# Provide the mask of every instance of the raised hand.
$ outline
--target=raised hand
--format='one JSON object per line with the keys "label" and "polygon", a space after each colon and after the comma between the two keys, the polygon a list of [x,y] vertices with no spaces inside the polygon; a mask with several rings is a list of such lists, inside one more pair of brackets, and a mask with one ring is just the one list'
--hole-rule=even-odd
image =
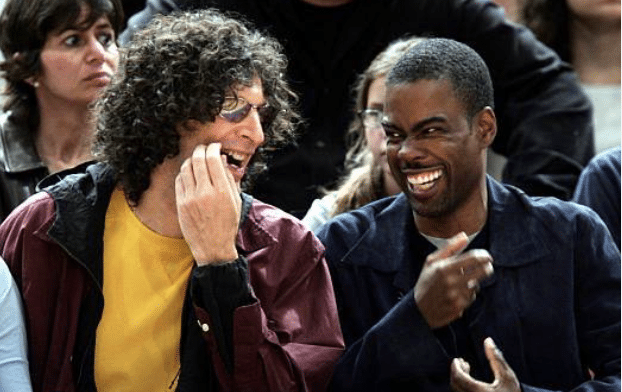
{"label": "raised hand", "polygon": [[521,390],[519,382],[514,372],[505,360],[502,353],[496,346],[492,338],[487,338],[484,342],[484,346],[485,354],[489,362],[495,378],[492,383],[486,383],[475,379],[470,376],[470,367],[468,363],[461,358],[457,358],[452,361],[451,368],[451,372],[450,385],[453,391],[458,392],[520,392]]}
{"label": "raised hand", "polygon": [[451,238],[446,247],[438,250],[428,256],[414,289],[414,295],[417,306],[430,327],[434,329],[442,327],[461,317],[465,309],[469,307],[474,300],[479,287],[479,282],[493,273],[492,258],[486,250],[476,249],[461,253],[468,244],[468,237],[462,232]]}
{"label": "raised hand", "polygon": [[207,146],[199,145],[193,150],[193,155],[184,162],[176,179],[175,186],[178,217],[182,233],[187,242],[198,265],[203,265],[226,262],[237,259],[238,255],[235,244],[241,212],[241,198],[238,188],[232,175],[227,168],[226,159],[220,153],[222,146],[218,143],[213,143]]}

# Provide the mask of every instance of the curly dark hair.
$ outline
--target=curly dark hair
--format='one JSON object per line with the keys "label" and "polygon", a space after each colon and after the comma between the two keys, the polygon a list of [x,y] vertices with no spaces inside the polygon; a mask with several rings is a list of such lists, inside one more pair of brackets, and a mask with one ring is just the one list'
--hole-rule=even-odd
{"label": "curly dark hair", "polygon": [[274,115],[262,125],[266,142],[256,152],[243,185],[247,189],[251,177],[266,167],[261,156],[294,139],[294,128],[300,116],[292,109],[297,98],[283,79],[287,63],[280,44],[274,39],[257,31],[239,17],[209,9],[199,11],[177,12],[167,16],[159,15],[123,48],[118,74],[104,92],[98,104],[99,119],[95,143],[95,153],[99,159],[111,165],[130,203],[137,204],[143,193],[150,185],[150,176],[154,168],[165,160],[179,154],[180,136],[176,128],[191,119],[204,123],[213,122],[221,109],[225,95],[242,86],[250,86],[255,76],[261,80],[264,96]]}
{"label": "curly dark hair", "polygon": [[571,61],[571,56],[569,42],[569,9],[565,0],[523,0],[520,12],[520,21],[532,30],[538,39],[550,47],[557,52],[561,59],[567,62]]}
{"label": "curly dark hair", "polygon": [[[3,108],[5,112],[11,111],[12,121],[24,125],[32,132],[38,128],[39,120],[39,112],[34,89],[26,80],[39,74],[41,70],[40,53],[49,34],[70,28],[89,29],[101,16],[107,16],[115,33],[115,38],[122,28],[124,15],[120,0],[9,0],[5,5],[0,16],[0,46],[5,60],[0,63],[0,70],[7,83],[5,92],[6,98]],[[83,5],[88,8],[89,13],[84,23],[77,25]]]}

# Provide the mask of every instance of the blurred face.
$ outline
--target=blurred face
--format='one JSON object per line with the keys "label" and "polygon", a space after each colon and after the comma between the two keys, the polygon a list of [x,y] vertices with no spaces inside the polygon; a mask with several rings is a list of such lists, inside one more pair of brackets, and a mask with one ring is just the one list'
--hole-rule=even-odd
{"label": "blurred face", "polygon": [[[386,140],[383,128],[380,123],[376,124],[369,124],[373,126],[365,126],[365,133],[366,141],[370,150],[372,153],[375,162],[380,162],[388,168],[388,165],[386,161]],[[385,82],[386,78],[383,76],[374,80],[369,86],[366,107],[365,109],[377,110],[383,113],[384,109],[385,89]]]}
{"label": "blurred face", "polygon": [[579,21],[579,22],[601,27],[606,26],[610,26],[617,27],[618,31],[620,29],[621,11],[621,5],[620,0],[566,0],[572,19]]}
{"label": "blurred face", "polygon": [[[46,39],[40,55],[41,65],[41,74],[35,79],[39,84],[37,95],[40,100],[58,100],[80,104],[89,104],[95,100],[100,92],[110,81],[112,76],[116,71],[119,57],[114,32],[107,17],[102,17],[91,26],[84,30],[76,27],[50,33]],[[83,8],[81,16],[75,25],[79,27],[88,14],[88,10]]]}
{"label": "blurred face", "polygon": [[207,145],[217,142],[222,144],[221,153],[227,157],[227,166],[239,186],[254,153],[264,143],[264,135],[261,123],[261,116],[262,108],[266,102],[263,93],[262,85],[260,79],[255,79],[250,87],[244,86],[236,91],[238,100],[232,99],[227,111],[216,117],[214,122],[201,123],[195,120],[188,120],[185,125],[188,131],[181,131],[179,163],[191,156],[196,146],[201,145]]}
{"label": "blurred face", "polygon": [[465,213],[481,198],[481,187],[485,185],[485,155],[482,151],[485,147],[479,137],[479,133],[468,119],[462,104],[454,95],[450,82],[441,80],[422,80],[414,83],[401,84],[387,89],[385,110],[386,120],[384,125],[387,137],[387,155],[390,166],[396,180],[409,199],[411,206],[418,216],[429,218],[450,217]]}

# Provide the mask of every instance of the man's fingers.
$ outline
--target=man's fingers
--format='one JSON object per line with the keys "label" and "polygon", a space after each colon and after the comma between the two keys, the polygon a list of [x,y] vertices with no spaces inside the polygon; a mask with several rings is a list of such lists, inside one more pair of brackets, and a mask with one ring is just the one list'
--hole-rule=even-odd
{"label": "man's fingers", "polygon": [[198,187],[205,183],[210,184],[210,178],[206,161],[206,145],[199,145],[194,148],[193,153],[191,158],[192,168],[194,179]]}
{"label": "man's fingers", "polygon": [[229,189],[229,185],[227,182],[227,173],[229,172],[221,156],[221,143],[212,143],[207,146],[206,153],[206,158],[207,166],[211,183],[216,189],[221,190]]}
{"label": "man's fingers", "polygon": [[458,392],[471,392],[484,390],[488,385],[475,379],[470,376],[470,364],[461,358],[456,358],[451,362],[450,386],[453,391]]}
{"label": "man's fingers", "polygon": [[196,183],[192,165],[191,159],[186,159],[183,163],[178,174],[177,178],[179,178],[183,185],[183,189],[186,191],[196,188]]}
{"label": "man's fingers", "polygon": [[489,337],[484,340],[484,346],[485,354],[489,362],[491,368],[494,374],[495,380],[499,380],[500,378],[504,377],[508,370],[509,366],[505,360],[502,353],[496,346],[492,338]]}
{"label": "man's fingers", "polygon": [[492,263],[492,257],[485,249],[474,249],[460,255],[455,261],[453,266],[459,274],[463,275],[466,281],[467,288],[471,290],[477,290],[479,287],[479,282],[493,274],[494,270]]}
{"label": "man's fingers", "polygon": [[430,254],[426,259],[426,263],[432,263],[435,261],[447,258],[458,254],[464,250],[468,244],[468,236],[463,232],[461,232],[456,235],[450,238],[446,246]]}

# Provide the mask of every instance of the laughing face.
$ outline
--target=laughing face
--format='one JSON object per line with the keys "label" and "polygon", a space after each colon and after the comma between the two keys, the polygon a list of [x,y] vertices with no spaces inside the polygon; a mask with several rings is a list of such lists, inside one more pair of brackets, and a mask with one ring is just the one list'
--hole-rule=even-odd
{"label": "laughing face", "polygon": [[464,107],[454,94],[450,82],[442,80],[421,80],[413,83],[398,84],[387,88],[385,113],[388,118],[384,126],[387,137],[387,154],[390,167],[402,190],[408,196],[411,206],[419,218],[455,218],[472,213],[471,209],[482,209],[482,196],[485,192],[485,149],[492,141],[496,128],[492,110],[484,109],[470,121]]}
{"label": "laughing face", "polygon": [[235,120],[239,122],[230,121],[220,115],[216,116],[214,122],[202,123],[193,119],[187,122],[186,126],[190,132],[182,132],[180,140],[180,156],[182,160],[191,156],[194,149],[199,144],[208,145],[212,143],[221,143],[221,154],[225,156],[227,161],[227,167],[232,174],[239,187],[255,151],[264,143],[264,135],[260,116],[261,108],[265,103],[261,81],[256,78],[251,86],[244,86],[236,91],[237,98],[241,98],[240,105],[247,103],[253,106],[246,115]]}

